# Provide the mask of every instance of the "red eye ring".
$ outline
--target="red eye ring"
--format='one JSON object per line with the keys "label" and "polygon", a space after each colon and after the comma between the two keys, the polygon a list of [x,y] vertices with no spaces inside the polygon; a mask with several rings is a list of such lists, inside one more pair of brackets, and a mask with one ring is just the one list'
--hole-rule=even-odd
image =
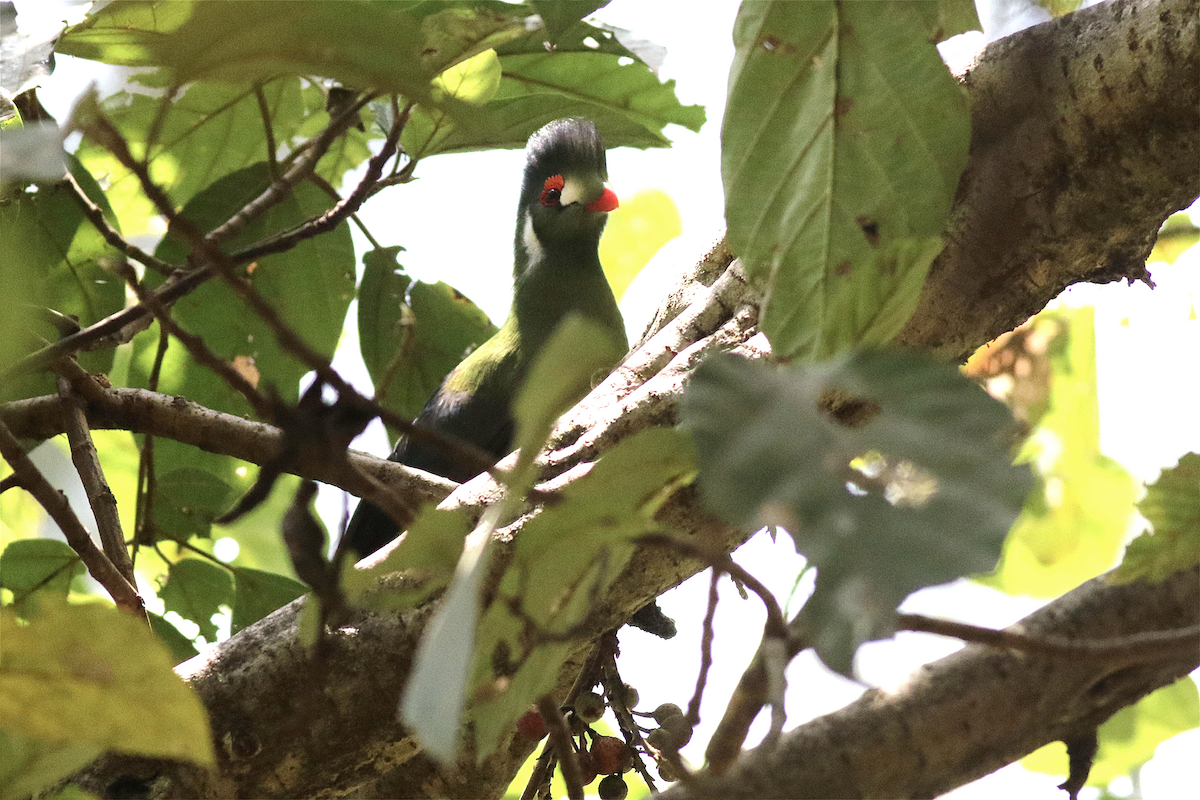
{"label": "red eye ring", "polygon": [[549,207],[557,207],[561,205],[560,200],[561,192],[565,185],[565,181],[562,175],[553,175],[546,179],[540,198],[541,205]]}

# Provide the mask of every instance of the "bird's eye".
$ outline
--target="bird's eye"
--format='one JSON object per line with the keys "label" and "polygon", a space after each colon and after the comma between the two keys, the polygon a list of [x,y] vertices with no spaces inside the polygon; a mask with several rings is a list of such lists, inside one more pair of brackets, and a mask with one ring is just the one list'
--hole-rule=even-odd
{"label": "bird's eye", "polygon": [[561,204],[561,192],[565,184],[564,178],[560,175],[555,175],[546,179],[543,190],[540,197],[540,201],[543,206],[552,207],[559,207]]}

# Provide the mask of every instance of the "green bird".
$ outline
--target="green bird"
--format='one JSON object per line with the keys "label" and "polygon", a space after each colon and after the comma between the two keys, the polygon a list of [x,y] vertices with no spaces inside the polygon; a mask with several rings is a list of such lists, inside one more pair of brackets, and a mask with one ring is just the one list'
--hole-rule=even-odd
{"label": "green bird", "polygon": [[[598,257],[598,244],[609,212],[618,207],[617,195],[606,186],[607,170],[603,140],[591,121],[575,118],[552,121],[531,136],[528,143],[514,238],[514,295],[509,315],[500,329],[452,370],[413,423],[473,443],[499,460],[510,451],[515,429],[510,404],[534,359],[566,314],[578,312],[599,325],[623,353],[629,348],[623,321]],[[398,536],[397,524],[377,506],[362,501],[347,526],[343,544],[360,558],[381,548]],[[460,482],[473,478],[478,471],[433,445],[401,438],[388,459]]]}

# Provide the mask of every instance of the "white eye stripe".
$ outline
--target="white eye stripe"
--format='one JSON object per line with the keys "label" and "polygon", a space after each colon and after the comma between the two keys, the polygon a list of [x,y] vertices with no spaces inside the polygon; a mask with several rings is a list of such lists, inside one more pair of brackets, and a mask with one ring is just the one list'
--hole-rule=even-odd
{"label": "white eye stripe", "polygon": [[563,187],[560,191],[560,204],[564,207],[583,200],[583,196],[584,188],[581,182],[577,180],[569,178],[565,178]]}

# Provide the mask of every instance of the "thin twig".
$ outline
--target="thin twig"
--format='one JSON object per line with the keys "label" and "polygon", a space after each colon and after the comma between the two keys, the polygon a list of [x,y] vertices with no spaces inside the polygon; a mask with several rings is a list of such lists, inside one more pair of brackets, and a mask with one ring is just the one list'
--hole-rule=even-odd
{"label": "thin twig", "polygon": [[114,228],[107,221],[102,210],[87,195],[71,173],[67,172],[63,182],[71,191],[73,197],[95,229],[99,232],[108,244],[132,259],[165,276],[169,275],[175,270],[173,266],[142,250],[127,240]]}
{"label": "thin twig", "polygon": [[92,438],[81,398],[72,388],[67,377],[58,376],[58,392],[64,403],[64,419],[72,460],[86,493],[93,512],[104,553],[130,585],[136,585],[133,569],[119,517],[116,499],[107,482]]}
{"label": "thin twig", "polygon": [[271,177],[273,181],[277,179],[279,166],[277,158],[277,145],[275,140],[269,105],[262,84],[255,84],[254,92],[262,121],[266,146],[267,161]]}
{"label": "thin twig", "polygon": [[700,721],[700,706],[712,660],[712,649],[714,637],[714,621],[718,598],[718,587],[721,573],[718,569],[712,568],[711,573],[706,614],[702,626],[701,660],[697,679],[693,695],[688,704],[687,717],[689,723],[694,728]]}
{"label": "thin twig", "polygon": [[119,271],[138,298],[154,315],[161,327],[182,344],[199,364],[207,367],[243,396],[259,416],[265,419],[273,418],[275,406],[227,361],[220,357],[205,344],[200,336],[186,331],[174,321],[167,310],[139,282],[126,265],[125,269]]}
{"label": "thin twig", "polygon": [[1195,653],[1200,644],[1200,626],[1177,629],[1145,632],[1109,639],[1079,640],[1057,637],[1033,636],[1009,630],[997,630],[964,623],[912,614],[898,614],[897,627],[902,630],[939,634],[971,642],[1063,659],[1103,663],[1131,664],[1152,661]]}
{"label": "thin twig", "polygon": [[21,486],[39,502],[62,531],[68,543],[80,557],[90,573],[108,592],[118,607],[147,619],[143,602],[133,585],[124,578],[112,562],[93,542],[88,532],[72,509],[65,495],[54,488],[28,457],[8,427],[0,419],[0,455],[7,460]]}

